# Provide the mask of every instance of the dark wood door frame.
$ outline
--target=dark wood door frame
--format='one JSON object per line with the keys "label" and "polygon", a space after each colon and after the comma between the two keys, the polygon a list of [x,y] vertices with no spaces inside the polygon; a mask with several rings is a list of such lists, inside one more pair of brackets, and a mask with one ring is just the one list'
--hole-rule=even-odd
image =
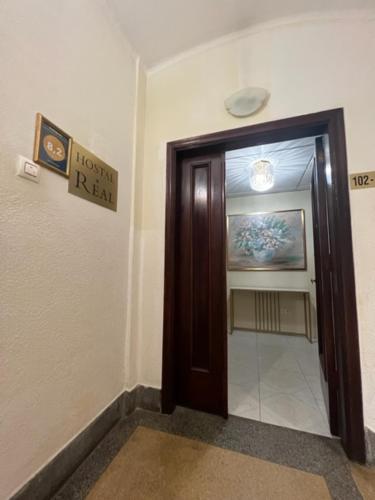
{"label": "dark wood door frame", "polygon": [[[339,332],[336,351],[338,371],[340,423],[339,432],[343,447],[352,460],[365,461],[365,446],[358,331],[350,212],[347,163],[343,108],[326,111],[223,131],[168,143],[167,148],[166,209],[165,248],[164,311],[162,390],[162,412],[171,413],[175,407],[174,313],[176,225],[178,221],[176,214],[176,201],[179,164],[183,157],[207,154],[213,152],[224,152],[233,149],[320,135],[328,134],[330,147],[330,160],[332,172],[333,210],[333,226],[334,256],[338,270],[337,281],[337,290],[340,306],[340,324],[336,326]],[[223,303],[224,310],[227,304]]]}
{"label": "dark wood door frame", "polygon": [[315,263],[317,318],[321,384],[323,391],[323,395],[329,418],[330,430],[333,435],[339,435],[338,388],[338,379],[336,351],[335,345],[338,332],[335,328],[335,310],[333,306],[336,296],[334,287],[336,272],[336,264],[331,251],[332,246],[330,226],[334,226],[332,195],[329,169],[330,165],[329,148],[325,137],[317,137],[315,141],[315,155],[311,191],[312,211],[314,242],[314,257]]}

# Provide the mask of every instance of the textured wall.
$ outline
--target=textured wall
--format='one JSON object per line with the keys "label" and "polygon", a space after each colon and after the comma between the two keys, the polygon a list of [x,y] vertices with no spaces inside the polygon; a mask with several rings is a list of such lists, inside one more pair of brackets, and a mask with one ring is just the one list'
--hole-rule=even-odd
{"label": "textured wall", "polygon": [[[2,0],[0,6],[0,183],[1,295],[0,458],[0,498],[5,498],[48,460],[123,390],[128,264],[129,226],[132,181],[136,69],[135,57],[100,3],[89,0],[40,1]],[[42,168],[40,185],[15,177],[15,165],[17,154],[32,157],[35,115],[40,111],[119,171],[119,200],[117,213],[68,194],[68,179]]]}
{"label": "textured wall", "polygon": [[[338,107],[344,107],[347,138],[349,172],[374,169],[373,139],[375,104],[373,89],[375,84],[375,15],[340,14],[336,16],[277,23],[256,29],[236,39],[222,41],[154,71],[148,78],[143,195],[143,200],[140,208],[142,215],[142,244],[143,252],[140,277],[141,303],[145,312],[139,327],[142,379],[144,383],[160,386],[162,338],[165,187],[165,144],[170,140]],[[375,430],[375,325],[374,314],[375,292],[375,239],[370,225],[375,209],[374,190],[350,192],[351,202],[360,340],[366,425]],[[222,103],[227,96],[246,85],[262,86],[270,90],[271,96],[268,106],[255,116],[240,120],[228,115]]]}

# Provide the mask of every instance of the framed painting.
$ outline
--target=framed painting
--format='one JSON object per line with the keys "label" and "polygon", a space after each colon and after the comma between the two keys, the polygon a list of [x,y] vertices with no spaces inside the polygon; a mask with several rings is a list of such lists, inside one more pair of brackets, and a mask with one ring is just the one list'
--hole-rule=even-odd
{"label": "framed painting", "polygon": [[228,270],[241,271],[268,271],[291,270],[306,270],[306,246],[304,209],[247,214],[227,215],[227,260]]}
{"label": "framed painting", "polygon": [[42,115],[38,112],[36,119],[36,125],[33,161],[56,172],[69,178],[70,152],[71,152],[72,138]]}

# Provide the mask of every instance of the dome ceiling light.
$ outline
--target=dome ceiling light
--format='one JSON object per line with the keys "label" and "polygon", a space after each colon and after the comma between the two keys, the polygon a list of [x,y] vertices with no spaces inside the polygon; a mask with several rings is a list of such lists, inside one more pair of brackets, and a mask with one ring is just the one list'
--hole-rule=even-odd
{"label": "dome ceiling light", "polygon": [[250,169],[249,179],[250,187],[254,190],[259,192],[263,192],[268,190],[272,188],[274,184],[273,166],[270,161],[264,159],[258,160],[251,164]]}
{"label": "dome ceiling light", "polygon": [[238,91],[226,99],[224,102],[226,110],[232,115],[236,117],[246,117],[252,115],[264,106],[268,100],[270,95],[266,89],[255,87],[248,87]]}

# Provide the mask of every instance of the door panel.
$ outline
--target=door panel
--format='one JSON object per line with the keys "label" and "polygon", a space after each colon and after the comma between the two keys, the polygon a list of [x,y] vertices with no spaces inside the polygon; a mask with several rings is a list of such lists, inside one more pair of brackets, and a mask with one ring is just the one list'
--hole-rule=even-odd
{"label": "door panel", "polygon": [[177,349],[176,372],[177,376],[176,401],[180,405],[225,416],[227,415],[227,389],[226,358],[227,354],[225,297],[226,293],[225,260],[225,233],[224,229],[225,211],[223,158],[220,154],[181,160],[179,195],[177,203],[178,219],[176,273],[176,313]]}
{"label": "door panel", "polygon": [[316,162],[314,168],[312,182],[312,201],[316,279],[316,286],[319,352],[321,371],[321,382],[326,406],[329,418],[331,434],[338,435],[338,381],[335,348],[335,322],[333,304],[334,306],[334,273],[330,239],[332,224],[332,193],[330,189],[330,170],[325,151],[322,137],[316,139]]}
{"label": "door panel", "polygon": [[192,218],[192,284],[193,288],[192,293],[192,299],[193,303],[192,312],[191,350],[192,358],[192,368],[209,371],[210,367],[209,351],[210,347],[210,338],[208,334],[210,325],[208,312],[209,308],[209,247],[210,243],[209,232],[209,196],[210,164],[204,164],[191,167],[191,172],[192,194],[191,198],[192,208],[191,214]]}

